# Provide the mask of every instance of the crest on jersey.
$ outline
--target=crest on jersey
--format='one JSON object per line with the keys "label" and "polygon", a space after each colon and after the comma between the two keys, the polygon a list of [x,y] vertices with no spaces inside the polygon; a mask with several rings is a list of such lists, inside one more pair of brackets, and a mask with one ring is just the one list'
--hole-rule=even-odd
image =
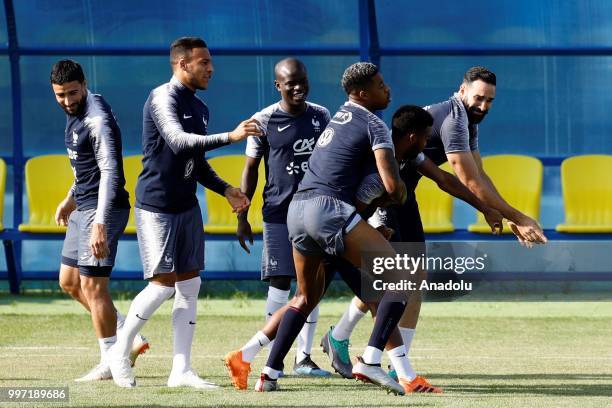
{"label": "crest on jersey", "polygon": [[320,136],[317,143],[320,147],[324,147],[329,144],[332,140],[335,132],[333,128],[329,127],[327,127],[323,133]]}
{"label": "crest on jersey", "polygon": [[193,171],[194,167],[194,159],[192,158],[190,158],[185,167],[184,178],[187,179],[190,177]]}
{"label": "crest on jersey", "polygon": [[331,120],[331,122],[343,125],[351,121],[352,119],[352,112],[345,111],[339,110],[334,116]]}
{"label": "crest on jersey", "polygon": [[315,132],[320,132],[320,123],[317,118],[316,116],[312,118],[311,122],[313,126]]}
{"label": "crest on jersey", "polygon": [[77,146],[78,139],[78,135],[73,129],[72,136],[72,144],[73,146]]}

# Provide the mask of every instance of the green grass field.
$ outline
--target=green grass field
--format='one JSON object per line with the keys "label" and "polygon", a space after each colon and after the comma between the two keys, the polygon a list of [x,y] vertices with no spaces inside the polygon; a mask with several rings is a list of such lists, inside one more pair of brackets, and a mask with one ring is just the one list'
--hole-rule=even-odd
{"label": "green grass field", "polygon": [[[444,406],[463,407],[535,407],[566,406],[595,407],[612,406],[612,302],[469,302],[425,303],[411,354],[416,370],[446,390],[444,395],[391,396],[375,387],[335,376],[331,379],[311,379],[289,376],[281,379],[282,392],[261,394],[250,390],[241,392],[232,389],[221,360],[226,352],[238,347],[249,338],[262,323],[263,300],[200,300],[198,325],[193,350],[193,367],[204,377],[221,385],[219,390],[202,392],[186,389],[167,389],[165,385],[171,362],[171,302],[167,302],[147,325],[144,332],[153,348],[136,363],[138,388],[130,390],[116,388],[111,381],[81,384],[72,381],[98,362],[98,348],[88,315],[72,300],[45,297],[16,297],[1,295],[0,300],[0,386],[68,386],[70,390],[70,406],[97,407],[121,406],[226,407],[251,407],[255,406],[294,407],[329,406],[344,407],[403,406],[430,407]],[[324,301],[316,339],[340,316],[349,299]],[[360,353],[373,323],[368,318],[359,325],[352,341],[351,354]],[[268,353],[264,352],[256,359],[250,381],[252,387]],[[330,367],[317,345],[313,351],[313,359],[325,367]],[[118,301],[117,307],[124,312],[129,308],[129,301]],[[293,350],[285,365],[292,367],[293,354]],[[0,406],[17,406],[1,402]],[[33,407],[34,402],[22,406]]]}

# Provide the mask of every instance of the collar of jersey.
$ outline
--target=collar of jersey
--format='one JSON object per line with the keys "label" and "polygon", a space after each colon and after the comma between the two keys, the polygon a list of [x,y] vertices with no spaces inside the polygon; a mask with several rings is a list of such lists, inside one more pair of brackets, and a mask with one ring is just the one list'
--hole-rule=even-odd
{"label": "collar of jersey", "polygon": [[357,107],[369,113],[371,113],[368,109],[364,107],[349,100],[350,101],[346,101],[344,105],[346,106],[347,105]]}
{"label": "collar of jersey", "polygon": [[281,105],[281,101],[277,102],[277,107],[278,111],[295,118],[299,117],[303,115],[309,110],[310,106],[309,102],[308,101],[304,102],[306,103],[306,109],[302,113],[298,115],[294,115],[284,110]]}
{"label": "collar of jersey", "polygon": [[196,93],[193,91],[185,85],[178,79],[174,76],[173,75],[169,83],[180,91],[183,91],[188,92],[192,94]]}
{"label": "collar of jersey", "polygon": [[455,92],[451,97],[452,100],[453,98],[455,102],[458,103],[461,108],[467,117],[467,111],[462,101],[458,92]]}

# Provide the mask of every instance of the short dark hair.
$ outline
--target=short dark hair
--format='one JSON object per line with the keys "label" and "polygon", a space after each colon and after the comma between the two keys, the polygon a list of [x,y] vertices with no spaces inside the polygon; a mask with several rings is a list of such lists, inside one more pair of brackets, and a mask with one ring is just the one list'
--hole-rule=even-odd
{"label": "short dark hair", "polygon": [[62,85],[69,82],[76,81],[82,83],[86,80],[81,65],[75,61],[71,60],[60,60],[53,65],[52,70],[50,76],[50,80],[52,84]]}
{"label": "short dark hair", "polygon": [[477,80],[481,80],[486,83],[496,86],[496,76],[493,72],[486,68],[481,66],[474,66],[467,70],[464,76],[464,83],[471,83]]}
{"label": "short dark hair", "polygon": [[349,94],[356,90],[363,90],[370,84],[374,76],[379,72],[379,68],[374,64],[367,62],[358,62],[350,66],[344,71],[341,82],[342,86],[347,94]]}
{"label": "short dark hair", "polygon": [[434,121],[432,115],[421,107],[413,105],[403,105],[394,112],[392,119],[392,137],[394,142],[409,133],[414,133],[423,131],[428,127],[432,126]]}
{"label": "short dark hair", "polygon": [[202,39],[198,37],[181,37],[176,40],[171,44],[170,51],[170,63],[173,64],[176,62],[179,57],[185,57],[189,56],[192,49],[197,48],[208,48],[206,42]]}

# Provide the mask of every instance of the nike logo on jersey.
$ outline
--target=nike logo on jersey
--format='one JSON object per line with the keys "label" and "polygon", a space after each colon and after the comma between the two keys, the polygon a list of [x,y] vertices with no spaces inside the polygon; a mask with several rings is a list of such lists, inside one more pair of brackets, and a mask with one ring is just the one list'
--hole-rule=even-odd
{"label": "nike logo on jersey", "polygon": [[190,326],[191,325],[195,325],[196,323],[192,321],[189,321]]}
{"label": "nike logo on jersey", "polygon": [[277,128],[279,132],[282,132],[291,126],[291,124],[287,125],[283,127],[279,126]]}
{"label": "nike logo on jersey", "polygon": [[138,315],[140,314],[136,314],[136,317],[141,320],[146,321],[149,319],[142,318],[141,316]]}
{"label": "nike logo on jersey", "polygon": [[192,115],[189,115],[183,114],[183,118],[186,119],[192,118]]}

